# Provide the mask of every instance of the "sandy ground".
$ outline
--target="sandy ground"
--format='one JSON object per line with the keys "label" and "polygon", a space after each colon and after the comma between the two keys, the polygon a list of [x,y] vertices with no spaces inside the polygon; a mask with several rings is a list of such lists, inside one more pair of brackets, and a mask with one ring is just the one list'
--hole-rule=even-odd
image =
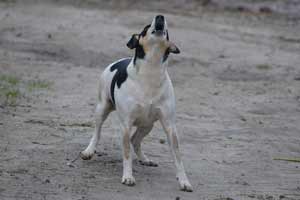
{"label": "sandy ground", "polygon": [[[166,137],[158,124],[149,136],[145,139],[143,148],[149,156],[160,164],[156,169],[134,163],[134,174],[138,184],[134,187],[128,187],[121,184],[122,162],[118,123],[113,113],[105,123],[97,155],[90,161],[77,160],[72,167],[67,166],[67,162],[76,157],[87,145],[93,131],[93,118],[96,99],[98,77],[106,65],[115,60],[133,54],[125,45],[132,33],[138,32],[149,22],[156,13],[151,11],[122,9],[80,8],[67,5],[34,4],[20,5],[0,3],[0,65],[2,84],[9,81],[7,77],[15,77],[16,81],[12,83],[19,91],[14,103],[9,104],[2,95],[0,111],[0,200],[26,199],[59,200],[74,199],[79,200],[110,199],[195,199],[230,200],[267,199],[300,200],[300,163],[272,160],[277,157],[300,158],[300,27],[298,21],[287,21],[282,17],[223,12],[164,13],[169,22],[170,38],[180,47],[182,54],[171,57],[169,72],[175,87],[177,103],[177,123],[180,134],[182,155],[190,180],[194,187],[194,193],[181,192],[176,181],[174,167],[167,144],[162,144]],[[29,86],[33,82],[38,84]]]}

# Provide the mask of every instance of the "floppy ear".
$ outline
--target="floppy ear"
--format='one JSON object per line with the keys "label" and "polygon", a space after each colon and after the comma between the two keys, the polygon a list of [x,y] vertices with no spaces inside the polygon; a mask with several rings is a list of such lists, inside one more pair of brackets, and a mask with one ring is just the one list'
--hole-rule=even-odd
{"label": "floppy ear", "polygon": [[169,42],[170,47],[169,45],[169,51],[170,53],[179,54],[180,52],[179,48],[173,43],[171,42]]}
{"label": "floppy ear", "polygon": [[138,38],[138,34],[133,34],[130,40],[128,41],[127,46],[128,48],[132,49],[136,48],[139,42]]}

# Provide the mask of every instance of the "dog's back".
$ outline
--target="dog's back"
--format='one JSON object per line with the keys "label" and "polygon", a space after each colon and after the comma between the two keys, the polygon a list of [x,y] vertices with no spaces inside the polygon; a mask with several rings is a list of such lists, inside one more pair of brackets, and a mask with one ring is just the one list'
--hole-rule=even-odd
{"label": "dog's back", "polygon": [[[127,68],[130,63],[132,59],[130,58],[123,58],[119,60],[118,60],[106,67],[101,76],[99,92],[101,94],[101,98],[106,98],[106,100],[110,101],[113,106],[115,105],[115,98],[114,96],[116,87],[120,89],[122,85],[126,80],[128,76],[127,69]],[[104,89],[105,91],[104,95],[103,97],[101,93]]]}

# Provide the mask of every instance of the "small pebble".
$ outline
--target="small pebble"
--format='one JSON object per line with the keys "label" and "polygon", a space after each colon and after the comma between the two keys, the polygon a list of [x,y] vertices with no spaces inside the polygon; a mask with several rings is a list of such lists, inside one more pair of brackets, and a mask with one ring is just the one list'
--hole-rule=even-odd
{"label": "small pebble", "polygon": [[46,178],[45,183],[50,183],[50,181],[51,180],[47,179]]}
{"label": "small pebble", "polygon": [[68,166],[72,168],[76,168],[75,167],[71,162],[68,162],[67,165]]}
{"label": "small pebble", "polygon": [[272,13],[272,12],[271,8],[267,7],[262,7],[258,9],[260,10],[259,11],[262,13],[266,13],[268,14]]}
{"label": "small pebble", "polygon": [[165,139],[161,139],[158,141],[162,144],[165,144]]}
{"label": "small pebble", "polygon": [[251,185],[250,184],[244,181],[242,184],[242,185],[247,186]]}
{"label": "small pebble", "polygon": [[286,197],[284,195],[280,195],[279,198],[280,199],[282,199]]}
{"label": "small pebble", "polygon": [[265,199],[269,200],[273,200],[274,199],[273,196],[267,195]]}
{"label": "small pebble", "polygon": [[246,118],[242,117],[241,116],[241,120],[245,122],[247,121]]}
{"label": "small pebble", "polygon": [[299,81],[300,81],[300,75],[299,77],[295,77],[294,80]]}

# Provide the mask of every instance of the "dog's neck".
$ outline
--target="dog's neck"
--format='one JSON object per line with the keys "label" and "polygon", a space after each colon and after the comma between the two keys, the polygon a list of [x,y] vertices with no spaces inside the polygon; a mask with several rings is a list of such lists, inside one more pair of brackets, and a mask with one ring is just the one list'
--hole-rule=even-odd
{"label": "dog's neck", "polygon": [[166,53],[167,48],[164,43],[159,43],[149,47],[143,47],[143,51],[142,49],[144,55],[141,58],[137,56],[137,50],[135,56],[135,60],[134,64],[138,72],[141,67],[145,67],[149,69],[151,67],[152,70],[156,70],[158,71],[165,70],[167,65],[167,60],[164,59],[165,51]]}
{"label": "dog's neck", "polygon": [[155,48],[148,50],[147,53],[144,58],[140,59],[136,59],[136,61],[132,66],[131,73],[130,73],[132,76],[144,90],[146,95],[150,97],[153,97],[159,93],[162,86],[167,79],[168,74],[167,71],[168,60],[163,61],[164,52],[159,49],[153,49]]}
{"label": "dog's neck", "polygon": [[152,78],[156,79],[165,75],[167,69],[168,61],[164,59],[164,54],[166,50],[166,49],[161,48],[161,46],[157,45],[158,46],[154,46],[150,49],[147,49],[146,53],[144,57],[144,58],[137,58],[134,64],[134,69],[135,67],[136,71],[137,76],[153,76]]}
{"label": "dog's neck", "polygon": [[162,44],[157,44],[147,50],[147,52],[144,58],[144,61],[152,65],[154,65],[161,68],[161,67],[165,67],[165,63],[163,58],[167,48]]}

